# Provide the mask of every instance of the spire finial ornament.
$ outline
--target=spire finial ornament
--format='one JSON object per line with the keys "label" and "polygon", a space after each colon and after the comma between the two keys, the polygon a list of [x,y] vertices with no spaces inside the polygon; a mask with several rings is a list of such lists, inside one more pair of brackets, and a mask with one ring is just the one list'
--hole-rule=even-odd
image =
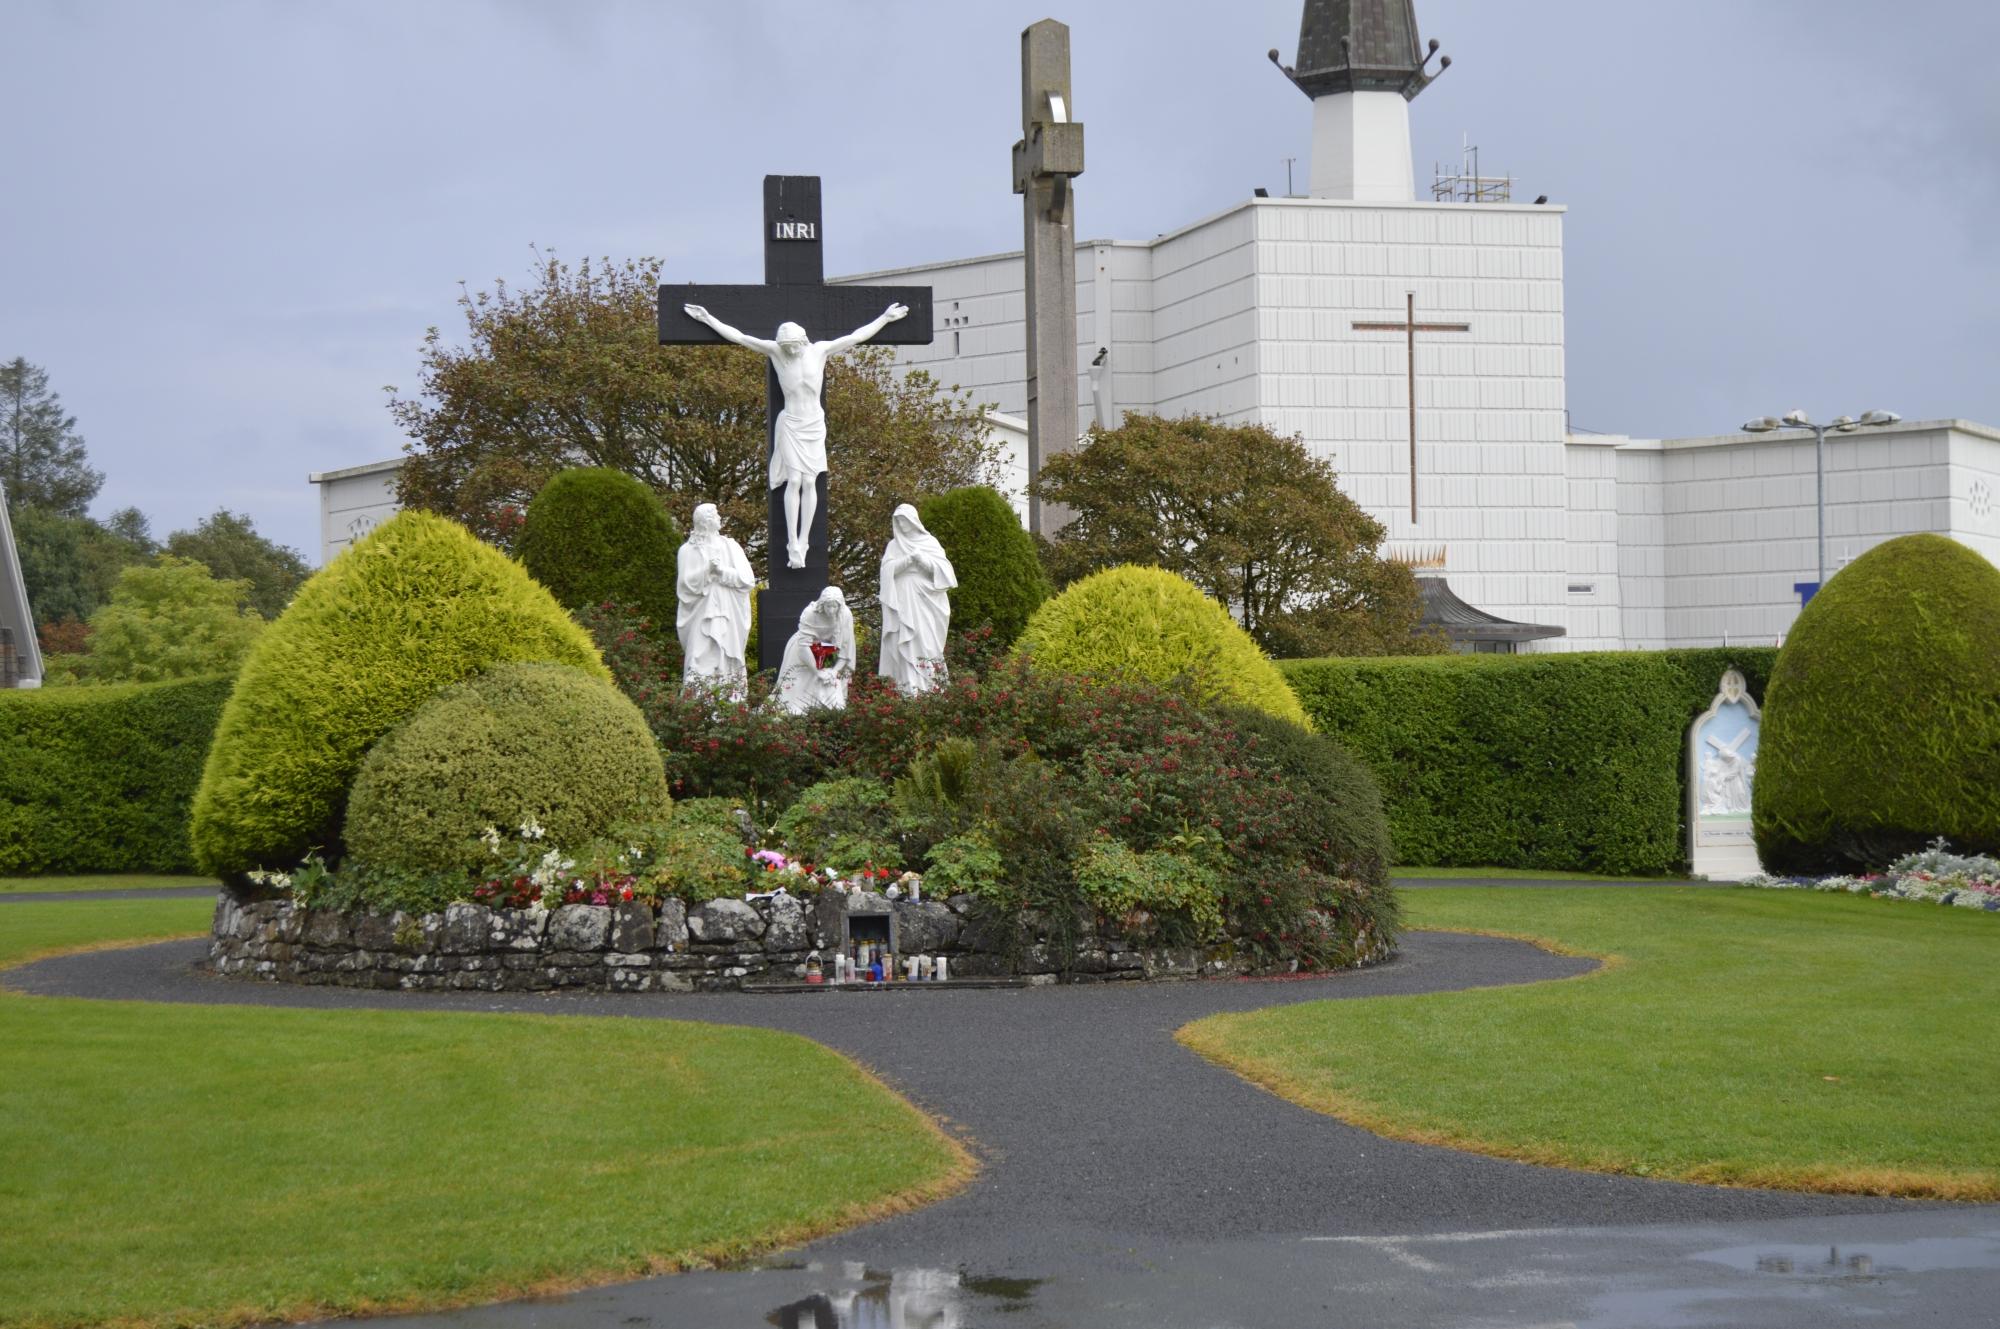
{"label": "spire finial ornament", "polygon": [[[1340,92],[1391,91],[1411,100],[1452,63],[1449,56],[1437,56],[1439,44],[1434,38],[1426,45],[1420,41],[1414,11],[1414,0],[1305,0],[1296,67],[1283,65],[1276,48],[1267,53],[1273,64],[1311,99]],[[1439,61],[1435,73],[1428,68],[1433,56]]]}

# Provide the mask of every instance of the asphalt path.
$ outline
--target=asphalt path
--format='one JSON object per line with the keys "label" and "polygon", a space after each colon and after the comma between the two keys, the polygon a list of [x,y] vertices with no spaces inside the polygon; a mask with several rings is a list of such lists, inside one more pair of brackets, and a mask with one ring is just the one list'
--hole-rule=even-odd
{"label": "asphalt path", "polygon": [[210,885],[181,887],[123,888],[65,891],[31,892],[0,892],[0,905],[11,904],[76,901],[193,898],[215,898],[217,887]]}
{"label": "asphalt path", "polygon": [[1457,934],[1414,933],[1391,964],[1317,979],[759,995],[531,996],[356,991],[219,981],[195,971],[204,945],[184,942],[57,958],[7,973],[7,986],[44,995],[327,1008],[454,1009],[688,1019],[789,1029],[851,1055],[969,1140],[984,1168],[966,1192],[920,1211],[825,1239],[754,1269],[645,1280],[561,1298],[412,1318],[423,1325],[911,1325],[1641,1324],[1822,1325],[1831,1315],[1936,1312],[1940,1323],[1980,1323],[2000,1270],[2000,1209],[1700,1187],[1537,1167],[1385,1139],[1290,1105],[1205,1062],[1172,1041],[1175,1028],[1202,1015],[1308,1000],[1423,993],[1569,977],[1593,965],[1516,942]]}

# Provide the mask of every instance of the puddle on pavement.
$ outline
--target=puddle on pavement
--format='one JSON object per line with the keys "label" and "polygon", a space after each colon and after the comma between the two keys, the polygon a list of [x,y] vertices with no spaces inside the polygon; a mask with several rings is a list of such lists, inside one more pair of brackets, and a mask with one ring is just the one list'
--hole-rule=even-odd
{"label": "puddle on pavement", "polygon": [[824,1277],[829,1286],[808,1297],[779,1306],[764,1318],[777,1329],[960,1329],[974,1310],[1015,1311],[1025,1307],[1042,1280],[977,1276],[958,1271],[919,1268],[879,1271],[854,1262],[813,1263],[767,1266]]}
{"label": "puddle on pavement", "polygon": [[1872,1244],[1865,1247],[1815,1246],[1741,1246],[1702,1252],[1693,1257],[1747,1272],[1817,1280],[1855,1280],[1879,1278],[1883,1275],[1973,1269],[2000,1269],[2000,1241],[1993,1238],[1929,1238],[1900,1242]]}

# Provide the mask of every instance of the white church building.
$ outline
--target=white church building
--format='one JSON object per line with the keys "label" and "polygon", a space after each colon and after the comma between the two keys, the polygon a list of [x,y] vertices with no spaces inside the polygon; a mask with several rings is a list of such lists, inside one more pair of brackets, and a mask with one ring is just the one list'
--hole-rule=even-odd
{"label": "white church building", "polygon": [[[1125,413],[1202,414],[1297,435],[1336,468],[1342,488],[1387,528],[1389,550],[1424,573],[1427,599],[1461,650],[1573,650],[1776,642],[1786,633],[1818,576],[1816,443],[1809,429],[1658,440],[1567,431],[1562,206],[1513,202],[1486,183],[1462,179],[1433,199],[1415,198],[1407,105],[1435,76],[1409,0],[1307,0],[1296,67],[1279,67],[1311,100],[1314,139],[1307,197],[1253,198],[1145,241],[1089,240],[1077,244],[1078,422],[1116,424]],[[2000,563],[2000,429],[1938,419],[1827,433],[1823,458],[1827,573],[1888,537],[1922,530],[1949,535]],[[900,361],[972,390],[1016,459],[1015,489],[1026,481],[1020,420],[1027,408],[1024,263],[1017,251],[841,277],[838,281],[932,286],[936,336],[931,345],[896,348]],[[393,509],[392,462],[319,476],[328,556],[371,516],[353,496]]]}

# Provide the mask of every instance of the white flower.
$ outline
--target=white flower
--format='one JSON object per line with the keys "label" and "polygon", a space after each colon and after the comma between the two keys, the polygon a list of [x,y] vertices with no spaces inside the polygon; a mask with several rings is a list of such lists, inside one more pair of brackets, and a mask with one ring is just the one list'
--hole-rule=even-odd
{"label": "white flower", "polygon": [[501,854],[503,841],[497,827],[489,824],[482,832],[479,838],[483,841],[496,856]]}

